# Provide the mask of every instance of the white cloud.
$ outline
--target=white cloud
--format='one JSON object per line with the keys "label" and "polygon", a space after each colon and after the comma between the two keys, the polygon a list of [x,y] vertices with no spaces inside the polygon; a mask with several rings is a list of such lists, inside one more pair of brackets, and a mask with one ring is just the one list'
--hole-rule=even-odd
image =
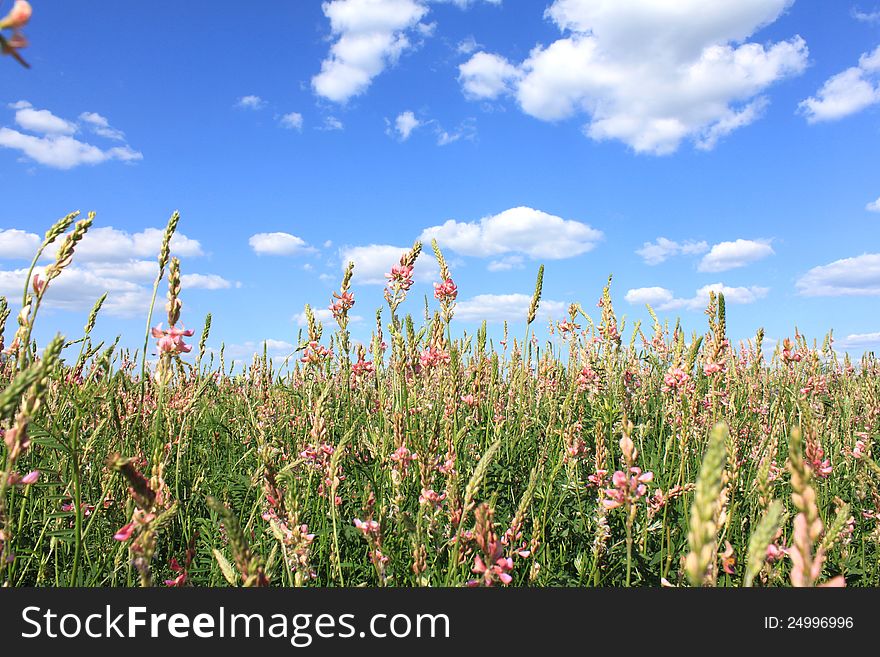
{"label": "white cloud", "polygon": [[45,134],[61,134],[70,135],[77,131],[76,124],[59,117],[48,110],[43,109],[39,110],[33,108],[29,101],[19,101],[11,105],[15,110],[15,122],[25,130]]}
{"label": "white cloud", "polygon": [[633,305],[650,304],[657,310],[665,311],[682,309],[691,310],[698,310],[706,307],[711,292],[720,293],[724,295],[727,304],[751,304],[767,295],[769,288],[757,286],[743,287],[733,287],[727,286],[722,283],[714,283],[702,287],[697,290],[693,297],[687,298],[676,298],[671,290],[660,287],[650,287],[630,289],[625,296],[625,300]]}
{"label": "white cloud", "polygon": [[578,221],[568,220],[528,207],[516,207],[481,219],[477,222],[459,222],[451,219],[440,225],[427,228],[422,233],[420,239],[426,243],[435,237],[440,244],[462,255],[481,257],[488,257],[511,253],[525,254],[533,258],[560,259],[577,256],[592,250],[603,236],[602,232]]}
{"label": "white cloud", "polygon": [[818,91],[817,95],[806,99],[799,104],[799,111],[806,116],[808,123],[836,120],[851,115],[880,102],[880,45],[871,53],[865,53],[860,57],[859,64],[829,78]]}
{"label": "white cloud", "polygon": [[[76,262],[121,262],[133,259],[154,257],[158,254],[165,230],[157,228],[149,228],[133,234],[110,226],[100,226],[91,228],[75,249]],[[0,231],[0,257],[9,259],[30,260],[43,239],[36,234],[14,229]],[[193,257],[203,255],[199,241],[178,232],[172,237],[171,250],[173,254],[182,257]],[[44,255],[44,259],[53,259],[62,241],[60,238]]]}
{"label": "white cloud", "polygon": [[408,110],[401,113],[397,116],[394,122],[394,128],[401,141],[406,141],[414,130],[423,124],[415,116],[413,112]]}
{"label": "white cloud", "polygon": [[246,109],[257,110],[264,108],[267,104],[263,99],[255,95],[245,95],[247,96],[240,97],[236,103],[237,107]]}
{"label": "white cloud", "polygon": [[451,131],[447,131],[436,121],[433,122],[437,139],[437,146],[443,146],[454,143],[460,140],[474,140],[476,137],[476,126],[473,119],[466,119],[460,123],[458,127]]}
{"label": "white cloud", "polygon": [[463,55],[467,55],[471,54],[481,47],[474,37],[471,35],[459,42],[456,46],[456,53]]}
{"label": "white cloud", "polygon": [[876,201],[871,202],[866,205],[866,210],[873,212],[880,212],[880,197]]}
{"label": "white cloud", "polygon": [[[516,293],[511,294],[481,294],[457,303],[455,311],[455,318],[462,321],[513,322],[525,322],[532,299],[531,295]],[[539,306],[538,317],[544,319],[561,317],[567,313],[568,304],[558,301],[542,299]]]}
{"label": "white cloud", "polygon": [[367,90],[373,79],[383,71],[386,66],[397,61],[401,54],[412,46],[406,33],[416,26],[428,11],[427,7],[416,0],[333,0],[322,4],[323,12],[330,21],[331,33],[334,39],[328,56],[322,63],[321,72],[312,78],[312,86],[316,94],[331,101],[343,103]]}
{"label": "white cloud", "polygon": [[514,269],[522,269],[524,266],[524,257],[517,255],[501,257],[500,259],[491,261],[487,266],[487,270],[492,272],[507,271]]}
{"label": "white cloud", "polygon": [[249,244],[255,253],[259,255],[278,255],[282,256],[293,255],[297,255],[314,251],[313,247],[309,246],[303,239],[291,234],[284,232],[272,232],[270,233],[260,233],[252,235],[249,239]]}
{"label": "white cloud", "polygon": [[0,259],[23,259],[32,258],[43,241],[38,235],[17,229],[2,229],[0,232]]}
{"label": "white cloud", "polygon": [[92,131],[96,134],[103,137],[119,141],[124,141],[125,137],[123,132],[111,127],[107,118],[95,112],[85,112],[79,115],[80,120],[88,124]]}
{"label": "white cloud", "polygon": [[629,289],[625,296],[625,300],[632,305],[639,305],[648,304],[654,306],[658,306],[662,304],[666,304],[673,301],[675,295],[669,290],[662,287],[646,287],[642,288]]}
{"label": "white cloud", "polygon": [[501,95],[512,92],[513,86],[522,76],[522,72],[505,58],[501,56],[485,52],[477,52],[466,62],[459,66],[459,81],[466,97],[473,99],[495,99]]}
{"label": "white cloud", "polygon": [[775,254],[768,241],[761,241],[738,239],[734,241],[723,242],[713,245],[711,249],[702,259],[698,266],[698,270],[702,272],[719,272],[741,267]]}
{"label": "white cloud", "polygon": [[859,334],[851,334],[842,339],[835,339],[834,347],[844,349],[864,349],[874,347],[880,347],[880,331],[876,332]]}
{"label": "white cloud", "polygon": [[20,151],[28,158],[40,164],[59,169],[69,169],[84,164],[94,165],[111,160],[129,162],[143,159],[143,155],[127,146],[110,148],[105,151],[96,146],[82,142],[66,135],[47,135],[41,138],[29,135],[2,126],[0,130],[0,146]]}
{"label": "white cloud", "polygon": [[183,274],[181,277],[181,284],[183,289],[198,289],[213,290],[228,289],[234,286],[239,288],[240,284],[237,285],[216,274],[204,274],[195,273],[191,274]]}
{"label": "white cloud", "polygon": [[[15,111],[15,122],[21,128],[38,135],[25,133],[9,127],[0,127],[0,146],[20,151],[24,157],[46,166],[61,169],[69,169],[83,164],[94,165],[113,160],[129,162],[143,159],[143,155],[126,144],[106,149],[77,139],[72,136],[78,129],[77,124],[57,116],[48,110],[37,110],[27,101],[22,100],[10,105]],[[111,128],[107,125],[97,125],[101,120],[106,121],[100,114],[85,112],[79,116],[97,134],[124,142],[123,132]]]}
{"label": "white cloud", "polygon": [[764,45],[745,40],[779,17],[794,0],[746,0],[709,3],[699,0],[556,0],[544,13],[566,35],[547,46],[537,45],[513,75],[503,58],[485,59],[487,53],[477,53],[460,71],[473,67],[473,74],[460,76],[466,95],[487,99],[509,91],[525,113],[545,121],[557,121],[581,115],[589,117],[584,132],[594,140],[619,139],[638,152],[661,154],[674,152],[684,139],[693,139],[701,148],[710,149],[720,137],[757,119],[764,103],[759,96],[773,83],[804,71],[808,54],[806,44],[800,37]]}
{"label": "white cloud", "polygon": [[[332,312],[329,308],[319,308],[312,306],[312,312],[316,320],[324,324],[336,324]],[[301,327],[307,326],[308,323],[305,311],[296,314],[293,318],[297,325]],[[348,318],[350,324],[358,323],[364,320],[361,316],[350,314]]]}
{"label": "white cloud", "polygon": [[336,117],[332,116],[326,116],[322,125],[316,129],[327,131],[336,131],[344,129],[344,125],[341,120]]}
{"label": "white cloud", "polygon": [[[93,227],[76,247],[73,262],[51,284],[45,300],[47,307],[72,311],[87,311],[104,292],[109,293],[104,308],[108,314],[124,317],[136,316],[145,313],[150,300],[151,286],[158,269],[155,257],[159,251],[164,231],[155,227],[132,233],[111,227]],[[36,234],[16,229],[0,230],[0,259],[30,261],[43,239]],[[182,277],[183,290],[200,288],[210,290],[225,289],[236,285],[216,274],[185,273]],[[0,295],[20,294],[25,282],[26,268],[0,271]],[[204,255],[200,243],[178,232],[172,240],[172,254],[184,258]],[[61,238],[42,257],[43,263],[54,261]],[[43,276],[45,265],[35,270]]]}
{"label": "white cloud", "polygon": [[825,265],[812,268],[796,282],[796,286],[802,296],[880,296],[880,253],[870,253],[854,257],[841,259]]}
{"label": "white cloud", "polygon": [[853,7],[852,12],[852,17],[861,22],[865,22],[869,23],[880,22],[880,10],[877,10],[866,12]]}
{"label": "white cloud", "polygon": [[[58,278],[52,281],[44,297],[44,305],[48,308],[75,311],[88,311],[101,295],[107,292],[108,296],[103,308],[104,312],[114,316],[130,317],[141,314],[145,315],[150,301],[150,291],[144,286],[117,278],[99,276],[95,273],[73,266],[65,269]],[[9,298],[18,298],[22,291],[27,273],[27,268],[8,271],[0,271],[0,294]],[[38,267],[36,272],[44,276],[44,267]]]}
{"label": "white cloud", "polygon": [[709,245],[704,241],[697,241],[690,240],[680,243],[660,236],[655,242],[645,242],[642,247],[635,252],[640,256],[647,265],[654,265],[661,264],[671,257],[681,255],[687,255],[704,253],[709,249]]}
{"label": "white cloud", "polygon": [[[344,270],[348,262],[355,262],[353,278],[356,283],[385,285],[387,281],[384,275],[390,271],[392,266],[399,263],[401,256],[410,250],[410,247],[372,244],[344,248],[340,250],[341,269]],[[423,251],[416,262],[414,269],[414,280],[424,282],[439,280],[439,270],[436,261],[430,254]]]}
{"label": "white cloud", "polygon": [[[271,339],[268,339],[257,342],[251,341],[247,341],[243,343],[234,343],[225,345],[224,354],[228,360],[251,360],[254,356],[262,357],[265,345],[268,356],[273,358],[286,357],[294,353],[295,347],[292,343],[283,340]],[[211,351],[218,353],[220,348],[212,348]]]}
{"label": "white cloud", "polygon": [[285,128],[301,131],[303,126],[303,118],[302,114],[295,112],[291,112],[281,116],[279,120],[280,125]]}

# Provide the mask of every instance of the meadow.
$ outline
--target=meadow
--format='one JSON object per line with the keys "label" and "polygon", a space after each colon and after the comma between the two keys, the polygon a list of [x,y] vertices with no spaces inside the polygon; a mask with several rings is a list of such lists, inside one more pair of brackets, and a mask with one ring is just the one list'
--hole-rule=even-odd
{"label": "meadow", "polygon": [[[880,431],[880,364],[871,353],[854,362],[834,350],[831,334],[813,343],[797,331],[769,348],[760,328],[751,339],[735,345],[728,339],[724,296],[710,297],[704,333],[686,335],[677,322],[654,317],[653,326],[625,326],[614,311],[610,278],[599,299],[571,305],[568,315],[545,327],[537,322],[544,266],[539,269],[532,303],[515,335],[505,324],[503,340],[490,341],[485,323],[472,335],[455,326],[456,284],[439,247],[416,244],[388,269],[385,297],[368,344],[354,344],[347,326],[354,299],[351,264],[329,302],[336,323],[322,327],[309,307],[298,350],[282,363],[263,354],[242,367],[227,363],[223,350],[207,349],[212,319],[187,316],[179,263],[170,246],[180,216],[173,214],[165,231],[142,348],[133,350],[91,340],[103,297],[85,319],[84,333],[35,344],[33,331],[44,296],[76,257],[76,247],[95,219],[73,213],[48,229],[19,299],[0,299],[0,427],[0,582],[4,586],[856,586],[880,586],[880,469],[871,454]],[[424,258],[437,258],[441,275],[418,317],[402,313],[401,304],[413,292],[413,271]],[[45,254],[54,254],[54,262],[34,273]]]}

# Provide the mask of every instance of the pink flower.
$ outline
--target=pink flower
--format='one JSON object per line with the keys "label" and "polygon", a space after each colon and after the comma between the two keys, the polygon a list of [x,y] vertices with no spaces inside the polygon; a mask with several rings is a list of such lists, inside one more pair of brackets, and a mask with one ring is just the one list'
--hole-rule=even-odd
{"label": "pink flower", "polygon": [[363,521],[357,518],[354,519],[354,524],[359,531],[366,537],[374,536],[378,535],[380,527],[378,523],[374,520]]}
{"label": "pink flower", "polygon": [[664,391],[675,390],[682,388],[687,383],[690,378],[688,374],[682,369],[678,367],[671,367],[664,376]]}
{"label": "pink flower", "polygon": [[34,291],[38,296],[42,293],[46,286],[46,281],[40,278],[40,274],[34,274],[32,281],[32,286]]}
{"label": "pink flower", "polygon": [[160,353],[169,353],[173,355],[190,352],[192,347],[183,342],[183,337],[189,337],[194,334],[193,330],[186,330],[179,328],[171,327],[167,330],[161,330],[161,323],[151,330],[152,337],[157,338],[157,346]]}
{"label": "pink flower", "polygon": [[445,493],[438,493],[432,489],[427,489],[423,488],[419,497],[419,503],[425,505],[429,504],[437,508],[446,497]]}
{"label": "pink flower", "polygon": [[410,265],[400,264],[393,266],[390,273],[384,274],[388,281],[388,285],[392,288],[396,287],[405,291],[409,290],[413,283],[412,275],[414,267]]}
{"label": "pink flower", "polygon": [[187,579],[187,573],[184,567],[180,565],[176,558],[172,558],[170,562],[170,566],[173,572],[178,573],[177,577],[173,579],[165,580],[165,585],[169,587],[182,587],[185,583]]}
{"label": "pink flower", "polygon": [[438,365],[450,363],[450,358],[449,353],[441,349],[436,348],[432,346],[422,352],[420,356],[420,362],[423,367],[432,367]]}
{"label": "pink flower", "polygon": [[631,467],[629,476],[621,471],[616,471],[612,477],[613,488],[606,489],[604,492],[608,499],[602,501],[603,506],[609,510],[625,505],[633,504],[647,493],[646,484],[653,480],[653,472],[643,472],[637,467]]}
{"label": "pink flower", "polygon": [[27,24],[32,14],[32,6],[25,0],[16,0],[16,1],[9,13],[0,21],[0,28],[17,30]]}
{"label": "pink flower", "polygon": [[113,537],[115,540],[122,541],[127,541],[131,538],[135,528],[134,522],[130,522],[121,528],[117,532]]}
{"label": "pink flower", "polygon": [[715,362],[708,362],[704,367],[704,373],[708,376],[714,374],[723,370],[723,366],[719,363]]}
{"label": "pink flower", "polygon": [[350,309],[354,306],[355,302],[352,292],[342,292],[341,294],[333,292],[333,297],[338,300],[329,306],[335,320],[338,320]]}
{"label": "pink flower", "polygon": [[37,470],[30,472],[24,476],[21,480],[21,484],[26,485],[30,485],[35,484],[39,479],[41,473]]}
{"label": "pink flower", "polygon": [[725,541],[725,549],[721,554],[722,569],[729,575],[735,575],[735,567],[737,562],[732,545],[729,541]]}
{"label": "pink flower", "polygon": [[442,283],[434,283],[434,297],[441,302],[448,302],[456,300],[458,290],[457,287],[451,278],[447,278]]}
{"label": "pink flower", "polygon": [[461,401],[469,407],[473,407],[476,403],[476,398],[472,394],[468,394],[461,397]]}

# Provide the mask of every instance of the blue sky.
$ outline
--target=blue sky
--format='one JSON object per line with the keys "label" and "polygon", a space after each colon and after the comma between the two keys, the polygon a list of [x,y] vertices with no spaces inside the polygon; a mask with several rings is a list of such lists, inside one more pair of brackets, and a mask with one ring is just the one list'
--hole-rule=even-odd
{"label": "blue sky", "polygon": [[[558,0],[554,2],[389,0],[262,2],[43,3],[35,0],[33,18],[25,30],[30,71],[4,57],[0,105],[0,292],[17,300],[33,244],[54,220],[74,209],[97,212],[93,238],[49,292],[36,335],[43,340],[57,329],[77,337],[94,300],[107,288],[111,294],[95,333],[136,346],[142,334],[158,230],[175,208],[182,212],[177,249],[185,273],[182,322],[198,331],[206,312],[214,313],[213,346],[224,340],[233,354],[245,358],[266,338],[277,354],[289,353],[304,303],[326,309],[347,259],[356,259],[354,337],[366,340],[382,300],[381,275],[416,237],[440,239],[459,288],[459,328],[473,330],[480,314],[496,322],[523,317],[539,263],[545,264],[545,311],[559,320],[572,300],[592,311],[610,272],[617,314],[647,320],[646,300],[671,321],[680,316],[687,330],[704,330],[704,298],[712,285],[727,292],[731,338],[748,338],[761,325],[774,340],[800,332],[820,340],[833,327],[838,346],[857,353],[880,346],[880,167],[880,3],[812,0]],[[435,269],[428,250],[419,262],[410,310],[418,313]]]}

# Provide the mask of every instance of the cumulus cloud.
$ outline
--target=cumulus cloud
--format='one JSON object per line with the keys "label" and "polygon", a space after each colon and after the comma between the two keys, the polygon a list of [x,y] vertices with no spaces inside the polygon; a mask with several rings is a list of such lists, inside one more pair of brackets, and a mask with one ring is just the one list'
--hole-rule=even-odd
{"label": "cumulus cloud", "polygon": [[279,122],[282,127],[299,131],[301,131],[303,126],[303,118],[302,114],[295,112],[289,112],[291,113],[284,114],[279,118]]}
{"label": "cumulus cloud", "polygon": [[[340,250],[341,269],[344,270],[348,262],[354,262],[354,281],[359,284],[384,285],[387,281],[384,275],[390,271],[392,266],[399,263],[401,256],[410,250],[410,247],[373,244],[344,248]],[[415,281],[422,282],[437,281],[439,276],[439,271],[436,260],[423,252],[416,262],[413,276]]]}
{"label": "cumulus cloud", "polygon": [[[0,127],[0,147],[19,151],[25,158],[52,168],[69,169],[85,164],[94,165],[113,160],[131,162],[143,159],[143,155],[126,144],[104,149],[71,136],[80,129],[77,123],[57,116],[48,110],[36,109],[27,101],[22,100],[10,105],[15,111],[15,123],[26,132],[7,127]],[[105,117],[92,112],[85,112],[78,117],[97,135],[124,142],[123,133],[110,127]]]}
{"label": "cumulus cloud", "polygon": [[215,290],[228,289],[234,286],[240,288],[240,284],[234,283],[216,274],[204,274],[195,273],[191,274],[183,274],[181,277],[181,284],[184,289],[196,289]]}
{"label": "cumulus cloud", "polygon": [[524,268],[524,258],[519,255],[513,255],[500,258],[500,259],[491,261],[487,266],[487,270],[492,272],[507,271],[515,269],[520,269]]}
{"label": "cumulus cloud", "polygon": [[[150,301],[152,283],[158,270],[156,259],[164,233],[164,229],[150,228],[134,233],[112,227],[92,227],[75,249],[74,260],[51,284],[45,298],[46,307],[72,311],[87,311],[104,292],[109,293],[103,309],[109,314],[122,317],[143,315]],[[0,260],[8,260],[29,262],[42,242],[42,236],[18,229],[0,230]],[[184,289],[220,290],[241,286],[215,274],[183,273],[182,284]],[[21,268],[0,270],[0,294],[12,298],[18,298],[24,286],[27,269]],[[200,242],[177,232],[172,241],[171,250],[174,255],[184,258],[203,256]],[[42,263],[55,261],[60,239],[43,256]],[[35,270],[43,276],[45,264]]]}
{"label": "cumulus cloud", "polygon": [[734,241],[723,242],[713,245],[709,252],[704,256],[698,266],[698,270],[702,272],[719,272],[741,267],[775,254],[768,241],[761,241],[738,239]]}
{"label": "cumulus cloud", "polygon": [[86,123],[95,134],[110,139],[120,141],[124,141],[125,137],[123,132],[110,126],[108,119],[100,114],[93,112],[84,112],[78,117],[82,122]]}
{"label": "cumulus cloud", "polygon": [[710,248],[706,241],[699,241],[688,240],[684,242],[679,242],[668,239],[664,237],[660,237],[654,242],[647,242],[639,249],[636,252],[643,260],[647,265],[657,265],[662,263],[671,257],[682,255],[700,254],[705,252]]}
{"label": "cumulus cloud", "polygon": [[[499,323],[504,321],[525,323],[532,298],[530,294],[513,293],[511,294],[481,294],[457,303],[455,311],[455,318],[461,321],[486,321],[492,323]],[[558,301],[542,299],[539,306],[538,317],[544,319],[559,318],[567,313],[568,304]]]}
{"label": "cumulus cloud", "polygon": [[296,255],[313,252],[314,248],[310,246],[301,238],[285,232],[271,232],[269,233],[260,233],[252,235],[249,239],[249,244],[253,250],[258,255],[274,255],[283,256]]}
{"label": "cumulus cloud", "polygon": [[[312,313],[316,320],[324,324],[335,323],[332,312],[329,308],[317,307],[312,306]],[[308,322],[305,311],[296,314],[293,318],[297,325],[301,327],[307,326]],[[350,325],[364,320],[361,316],[350,314],[348,317]]]}
{"label": "cumulus cloud", "polygon": [[805,41],[797,35],[786,41],[763,44],[746,40],[779,17],[794,0],[749,0],[709,3],[692,0],[555,0],[544,13],[565,35],[547,46],[537,45],[523,63],[512,64],[501,56],[481,51],[460,67],[460,80],[465,95],[474,98],[493,98],[506,93],[514,96],[522,111],[543,121],[557,121],[584,115],[589,119],[583,130],[592,140],[621,140],[638,152],[661,154],[674,152],[684,139],[692,139],[700,148],[711,149],[721,137],[758,119],[766,103],[761,94],[777,81],[802,73],[809,57]]}
{"label": "cumulus cloud", "polygon": [[850,68],[829,78],[814,96],[809,97],[800,103],[799,110],[806,118],[809,123],[814,123],[835,120],[854,114],[872,105],[880,103],[880,45],[873,52],[861,54],[858,65]]}
{"label": "cumulus cloud", "polygon": [[236,106],[240,108],[254,110],[258,110],[263,108],[268,104],[262,98],[256,95],[248,95],[238,98]]}
{"label": "cumulus cloud", "polygon": [[850,334],[842,339],[835,339],[834,346],[841,349],[865,349],[875,347],[880,347],[880,331],[876,332],[857,334]]}
{"label": "cumulus cloud", "polygon": [[769,288],[757,286],[743,287],[731,287],[719,282],[706,285],[698,289],[692,297],[686,298],[677,298],[672,291],[662,287],[649,287],[630,289],[625,296],[625,300],[631,304],[638,305],[649,304],[657,310],[665,311],[682,309],[689,310],[697,310],[704,309],[708,304],[710,293],[723,294],[727,304],[751,304],[765,297],[769,291]]}
{"label": "cumulus cloud", "polygon": [[[108,226],[100,226],[91,228],[76,248],[76,263],[89,262],[120,262],[139,258],[154,257],[158,254],[164,234],[164,229],[150,228],[134,233]],[[16,229],[0,230],[0,258],[22,260],[30,260],[43,240],[41,236]],[[191,257],[203,255],[200,242],[181,233],[177,233],[172,237],[171,248],[174,254],[183,257]],[[44,255],[44,259],[54,259],[62,240],[58,240]]]}
{"label": "cumulus cloud", "polygon": [[423,125],[421,121],[417,119],[412,111],[407,110],[399,114],[394,121],[392,134],[396,134],[401,141],[406,141],[410,136],[414,130]]}
{"label": "cumulus cloud", "polygon": [[802,296],[880,296],[880,253],[868,253],[859,256],[837,260],[829,264],[815,267],[806,272],[796,283],[796,287]]}
{"label": "cumulus cloud", "polygon": [[521,71],[502,56],[485,52],[477,52],[466,62],[459,66],[459,79],[465,96],[471,99],[493,100],[504,94],[509,93],[513,90],[513,86],[522,76]]}
{"label": "cumulus cloud", "polygon": [[313,77],[312,86],[316,94],[331,101],[343,103],[367,90],[373,79],[383,71],[387,65],[396,62],[402,53],[412,46],[407,33],[414,28],[427,13],[429,8],[416,0],[333,0],[322,4],[323,12],[330,22],[331,34],[334,40],[327,57],[322,63],[320,73]]}
{"label": "cumulus cloud", "polygon": [[[251,360],[254,356],[262,357],[264,350],[264,346],[269,357],[275,358],[286,357],[294,353],[295,347],[292,343],[283,340],[271,339],[267,339],[258,342],[250,341],[225,345],[224,352],[225,356],[231,360]],[[215,352],[219,352],[219,348],[212,348],[211,351]]]}
{"label": "cumulus cloud", "polygon": [[880,197],[874,201],[871,202],[866,205],[866,210],[873,212],[880,212]]}
{"label": "cumulus cloud", "polygon": [[476,222],[459,222],[451,219],[440,225],[427,228],[421,233],[420,240],[428,242],[435,237],[441,246],[447,247],[461,255],[481,257],[487,257],[518,253],[534,258],[559,259],[577,256],[592,250],[603,237],[603,233],[580,221],[568,220],[528,207],[515,207],[494,215],[485,217]]}

